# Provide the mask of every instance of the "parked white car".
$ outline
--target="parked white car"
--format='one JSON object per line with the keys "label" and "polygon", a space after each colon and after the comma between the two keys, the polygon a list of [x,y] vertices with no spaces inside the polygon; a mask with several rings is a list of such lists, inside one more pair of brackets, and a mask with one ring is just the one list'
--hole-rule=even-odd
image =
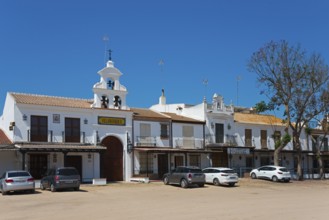
{"label": "parked white car", "polygon": [[287,168],[279,166],[269,165],[265,166],[263,166],[256,169],[253,169],[250,173],[251,178],[254,179],[258,178],[263,179],[267,179],[271,180],[275,182],[280,181],[289,182],[291,179],[291,175]]}
{"label": "parked white car", "polygon": [[231,168],[219,167],[209,167],[202,170],[205,175],[206,181],[206,183],[211,183],[217,186],[222,184],[226,184],[230,186],[234,186],[237,182],[238,184],[238,176],[236,172],[232,169]]}

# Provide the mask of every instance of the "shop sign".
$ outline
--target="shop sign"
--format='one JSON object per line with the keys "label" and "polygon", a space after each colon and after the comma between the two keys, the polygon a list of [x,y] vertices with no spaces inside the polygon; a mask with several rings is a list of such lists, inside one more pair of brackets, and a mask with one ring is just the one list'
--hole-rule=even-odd
{"label": "shop sign", "polygon": [[126,124],[126,119],[124,118],[111,117],[107,117],[99,116],[98,119],[98,124],[103,125],[114,125],[125,126]]}
{"label": "shop sign", "polygon": [[250,154],[250,149],[248,148],[229,148],[227,149],[228,153],[229,154],[233,154],[246,155]]}

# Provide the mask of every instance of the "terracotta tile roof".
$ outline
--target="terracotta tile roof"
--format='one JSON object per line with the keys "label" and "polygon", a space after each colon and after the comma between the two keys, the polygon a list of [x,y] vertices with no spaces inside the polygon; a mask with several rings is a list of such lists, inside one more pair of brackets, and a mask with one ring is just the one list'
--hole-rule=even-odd
{"label": "terracotta tile roof", "polygon": [[178,115],[174,113],[166,113],[168,112],[162,114],[164,114],[170,116],[173,121],[180,122],[196,123],[204,124],[205,122],[200,120],[192,119],[194,118],[187,117],[180,115]]}
{"label": "terracotta tile roof", "polygon": [[10,93],[13,97],[17,103],[26,104],[36,105],[51,106],[65,107],[76,108],[91,108],[91,104],[93,103],[93,100],[89,99],[80,99],[74,98],[58,97],[52,96],[38,95],[32,94],[14,93]]}
{"label": "terracotta tile roof", "polygon": [[106,150],[107,148],[102,146],[88,145],[75,145],[71,144],[51,143],[40,143],[42,144],[36,143],[24,143],[20,144],[15,144],[16,147],[20,149],[35,150],[50,150],[57,151],[55,150],[80,151],[95,151]]}
{"label": "terracotta tile roof", "polygon": [[249,114],[251,113],[234,113],[234,119],[236,122],[254,124],[273,125],[279,125],[284,126],[283,120],[272,115],[251,114]]}
{"label": "terracotta tile roof", "polygon": [[139,108],[130,108],[130,109],[133,113],[133,115],[134,119],[145,120],[170,120],[170,117],[155,111],[149,109]]}
{"label": "terracotta tile roof", "polygon": [[12,144],[11,140],[7,137],[3,130],[0,129],[0,145],[8,145]]}

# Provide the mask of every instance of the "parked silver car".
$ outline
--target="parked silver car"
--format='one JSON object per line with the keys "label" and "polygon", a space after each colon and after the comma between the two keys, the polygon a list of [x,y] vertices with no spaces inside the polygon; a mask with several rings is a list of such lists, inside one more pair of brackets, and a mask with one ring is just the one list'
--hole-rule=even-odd
{"label": "parked silver car", "polygon": [[16,171],[8,171],[4,172],[0,179],[0,190],[1,188],[2,195],[6,195],[8,192],[13,191],[29,191],[32,193],[36,192],[35,191],[35,181],[34,179],[28,171],[18,170]]}
{"label": "parked silver car", "polygon": [[176,169],[171,172],[164,175],[163,177],[163,181],[165,185],[172,184],[180,185],[182,188],[186,188],[192,185],[198,185],[199,187],[203,187],[205,183],[205,175],[203,174],[201,169],[197,167],[187,166],[178,166],[180,167],[176,167]]}
{"label": "parked silver car", "polygon": [[265,166],[263,166],[256,169],[253,169],[250,173],[251,178],[254,179],[258,178],[263,179],[268,179],[274,181],[274,182],[281,181],[289,182],[291,179],[291,175],[287,168],[279,166],[269,165]]}
{"label": "parked silver car", "polygon": [[211,183],[217,186],[221,184],[227,184],[230,186],[234,186],[238,181],[238,176],[235,170],[229,168],[221,167],[210,167],[202,170],[206,177],[206,183]]}

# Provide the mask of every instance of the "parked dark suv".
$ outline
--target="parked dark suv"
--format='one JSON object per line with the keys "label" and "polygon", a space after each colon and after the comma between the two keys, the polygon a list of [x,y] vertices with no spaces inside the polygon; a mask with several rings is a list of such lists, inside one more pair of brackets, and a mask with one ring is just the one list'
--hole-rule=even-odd
{"label": "parked dark suv", "polygon": [[203,187],[205,183],[205,175],[200,168],[196,167],[188,166],[178,166],[180,167],[176,167],[176,169],[171,172],[164,175],[163,177],[163,181],[165,185],[170,184],[175,184],[179,185],[183,188],[187,188],[191,185],[197,185],[201,187]]}
{"label": "parked dark suv", "polygon": [[41,179],[40,184],[40,190],[44,190],[48,188],[53,192],[54,192],[59,189],[66,189],[71,188],[77,191],[79,190],[80,186],[80,176],[78,171],[73,167],[63,167],[59,168],[53,169],[48,170],[46,175]]}

